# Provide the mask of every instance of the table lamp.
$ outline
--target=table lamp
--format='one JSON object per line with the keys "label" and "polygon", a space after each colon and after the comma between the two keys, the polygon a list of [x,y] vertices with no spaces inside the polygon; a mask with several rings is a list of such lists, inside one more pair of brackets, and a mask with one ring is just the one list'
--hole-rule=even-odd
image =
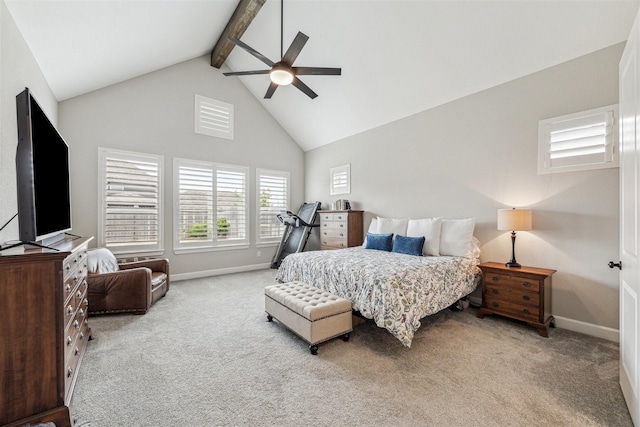
{"label": "table lamp", "polygon": [[497,226],[498,230],[511,230],[512,250],[511,260],[505,264],[508,267],[522,267],[516,260],[515,255],[515,247],[516,231],[532,230],[532,213],[531,209],[518,209],[515,208],[511,209],[498,209]]}

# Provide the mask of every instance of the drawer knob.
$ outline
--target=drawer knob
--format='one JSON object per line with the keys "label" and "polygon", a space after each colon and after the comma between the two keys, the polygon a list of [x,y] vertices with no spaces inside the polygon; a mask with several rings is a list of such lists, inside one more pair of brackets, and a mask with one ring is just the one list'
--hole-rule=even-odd
{"label": "drawer knob", "polygon": [[84,300],[84,305],[87,306],[88,306],[89,302],[88,304],[88,300],[86,297]]}
{"label": "drawer knob", "polygon": [[84,334],[81,332],[79,335],[80,340],[84,340]]}
{"label": "drawer knob", "polygon": [[72,343],[73,342],[71,337],[69,335],[67,338],[67,346],[70,346]]}
{"label": "drawer knob", "polygon": [[67,283],[66,290],[67,293],[71,291],[71,286],[68,284]]}
{"label": "drawer knob", "polygon": [[75,319],[74,324],[74,328],[79,329],[80,325],[77,319],[76,321]]}
{"label": "drawer knob", "polygon": [[70,306],[68,306],[67,310],[67,314],[72,314],[73,312],[73,308],[70,304]]}
{"label": "drawer knob", "polygon": [[499,291],[497,289],[493,289],[492,292],[494,294],[499,294]]}
{"label": "drawer knob", "polygon": [[67,371],[67,377],[69,377],[70,378],[73,374],[73,368],[69,367]]}
{"label": "drawer knob", "polygon": [[525,309],[522,311],[526,314],[530,314],[530,310],[526,309]]}
{"label": "drawer knob", "polygon": [[497,276],[493,276],[492,279],[492,281],[496,282],[499,281],[499,277]]}
{"label": "drawer knob", "polygon": [[524,300],[528,301],[532,298],[530,296],[526,295],[524,295],[523,298]]}
{"label": "drawer knob", "polygon": [[495,307],[499,307],[499,304],[496,302],[492,302],[492,306]]}
{"label": "drawer knob", "polygon": [[78,355],[80,351],[78,347],[76,347],[74,353],[76,356]]}
{"label": "drawer knob", "polygon": [[526,287],[530,287],[531,285],[531,283],[530,282],[526,282],[526,281],[521,284]]}

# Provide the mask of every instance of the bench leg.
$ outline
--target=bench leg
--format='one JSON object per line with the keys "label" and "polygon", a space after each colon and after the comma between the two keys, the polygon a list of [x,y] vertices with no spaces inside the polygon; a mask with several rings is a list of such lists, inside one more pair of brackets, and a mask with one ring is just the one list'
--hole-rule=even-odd
{"label": "bench leg", "polygon": [[345,333],[347,334],[342,335],[341,339],[345,342],[349,341],[350,335],[350,333]]}
{"label": "bench leg", "polygon": [[310,345],[309,348],[311,354],[313,355],[317,355],[318,346],[316,345]]}
{"label": "bench leg", "polygon": [[267,320],[268,322],[272,322],[273,318],[270,314],[267,314]]}

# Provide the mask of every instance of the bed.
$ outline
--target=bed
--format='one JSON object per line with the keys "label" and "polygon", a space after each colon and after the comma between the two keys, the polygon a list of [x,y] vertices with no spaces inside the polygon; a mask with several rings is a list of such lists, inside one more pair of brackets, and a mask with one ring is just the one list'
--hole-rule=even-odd
{"label": "bed", "polygon": [[[287,282],[298,280],[350,300],[354,309],[366,318],[373,319],[378,326],[386,329],[409,348],[415,333],[421,325],[420,319],[449,307],[472,292],[477,285],[479,274],[479,250],[467,256],[418,256],[384,250],[366,249],[366,246],[334,250],[314,251],[291,254],[284,259],[276,275],[276,281]],[[368,240],[373,235],[367,234]]]}

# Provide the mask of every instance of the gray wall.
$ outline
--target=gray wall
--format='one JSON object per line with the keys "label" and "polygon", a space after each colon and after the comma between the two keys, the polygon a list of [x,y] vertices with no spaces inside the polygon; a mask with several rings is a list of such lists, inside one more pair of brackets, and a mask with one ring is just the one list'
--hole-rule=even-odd
{"label": "gray wall", "polygon": [[[71,181],[74,234],[97,236],[98,200],[98,147],[102,147],[163,155],[165,164],[165,189],[164,218],[165,255],[170,259],[172,273],[196,275],[214,271],[229,271],[235,267],[258,265],[269,263],[276,248],[260,248],[261,256],[257,256],[255,213],[255,168],[262,168],[289,171],[291,175],[291,206],[298,206],[303,201],[304,181],[304,153],[298,146],[236,78],[224,77],[220,70],[210,67],[208,55],[61,102],[59,106],[60,129],[70,146],[72,170]],[[249,183],[250,188],[251,248],[244,250],[231,250],[177,255],[173,253],[173,219],[172,168],[175,157],[247,166],[251,167]],[[194,97],[195,93],[233,104],[235,111],[235,137],[233,141],[196,134],[194,130]]]}
{"label": "gray wall", "polygon": [[[618,259],[619,190],[618,169],[537,175],[537,128],[539,120],[612,104],[618,103],[618,64],[624,45],[619,44],[580,58],[308,152],[305,157],[306,197],[329,203],[338,198],[348,198],[354,208],[366,210],[365,226],[373,216],[477,218],[476,235],[482,243],[481,261],[506,262],[510,257],[511,247],[509,233],[496,230],[496,209],[508,207],[530,207],[534,210],[533,231],[517,233],[516,257],[520,264],[554,269],[552,311],[561,323],[571,323],[574,329],[582,322],[607,328],[618,329],[618,273],[605,266],[608,261]],[[351,163],[351,194],[329,197],[329,167]]]}
{"label": "gray wall", "polygon": [[[16,103],[14,98],[28,86],[37,99],[39,104],[54,124],[57,122],[58,104],[30,50],[26,44],[4,2],[0,0],[0,154],[0,227],[13,216],[17,213],[16,179],[15,160],[17,141]],[[0,243],[18,240],[18,222],[16,217],[0,234]]]}

